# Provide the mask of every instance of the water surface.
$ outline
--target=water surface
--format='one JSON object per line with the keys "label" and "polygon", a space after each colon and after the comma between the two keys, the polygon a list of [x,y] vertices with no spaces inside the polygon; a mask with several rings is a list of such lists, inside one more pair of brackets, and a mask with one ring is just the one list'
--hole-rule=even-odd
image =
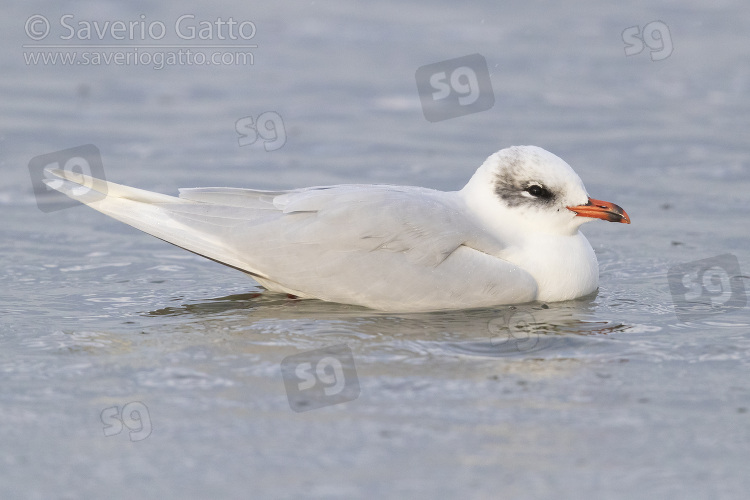
{"label": "water surface", "polygon": [[[180,4],[138,5],[33,2],[6,8],[1,24],[0,147],[2,225],[0,285],[0,486],[3,498],[363,498],[367,497],[582,498],[742,498],[748,487],[750,396],[750,312],[742,307],[684,321],[677,318],[667,276],[672,266],[727,254],[735,256],[746,278],[750,270],[748,249],[750,72],[747,61],[749,10],[742,2],[630,4],[588,2],[544,7],[518,2],[464,4],[296,2],[282,6],[223,2],[188,10]],[[632,226],[592,223],[583,228],[601,261],[599,293],[569,302],[422,314],[391,314],[264,293],[249,277],[170,246],[82,206],[43,214],[36,206],[26,165],[32,157],[84,144],[99,147],[108,180],[174,195],[179,187],[217,185],[273,189],[337,183],[397,183],[458,190],[489,153],[512,144],[536,144],[556,153],[575,167],[593,197],[617,202],[631,214]],[[24,64],[24,22],[37,13],[55,21],[68,12],[79,20],[174,20],[188,12],[200,19],[250,19],[258,26],[252,66],[32,66]],[[414,76],[420,66],[477,53],[486,57],[496,104],[489,110],[432,123],[423,116]],[[360,392],[354,400],[300,413],[291,410],[280,365],[289,356],[344,344],[350,348]],[[287,141],[276,150],[239,145],[236,121],[270,111],[282,117]],[[663,21],[674,49],[668,58],[651,61],[651,49],[626,57],[623,30]]]}

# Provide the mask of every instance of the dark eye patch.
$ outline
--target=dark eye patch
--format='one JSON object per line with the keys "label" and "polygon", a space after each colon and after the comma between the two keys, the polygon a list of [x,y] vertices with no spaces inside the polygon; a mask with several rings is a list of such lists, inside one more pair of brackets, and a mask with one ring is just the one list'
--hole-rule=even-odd
{"label": "dark eye patch", "polygon": [[495,193],[504,201],[507,206],[512,207],[523,205],[534,206],[547,206],[554,203],[556,196],[554,192],[542,186],[537,182],[527,180],[523,181],[519,180],[513,172],[506,171],[496,177],[495,184]]}
{"label": "dark eye patch", "polygon": [[546,200],[552,199],[554,196],[550,191],[543,187],[537,184],[532,184],[524,190],[534,197]]}
{"label": "dark eye patch", "polygon": [[539,206],[538,207],[551,205],[555,202],[555,193],[551,191],[537,182],[531,181],[521,181],[510,173],[506,172],[497,176],[495,180],[495,192],[505,203],[508,207],[516,207],[520,205]]}
{"label": "dark eye patch", "polygon": [[[525,170],[524,163],[519,152],[514,149],[508,155],[504,162],[504,167],[495,177],[495,193],[507,206],[512,207],[524,205],[542,207],[552,205],[556,198],[555,192],[546,188],[536,179],[529,179],[528,174]],[[530,193],[529,189],[535,191]]]}

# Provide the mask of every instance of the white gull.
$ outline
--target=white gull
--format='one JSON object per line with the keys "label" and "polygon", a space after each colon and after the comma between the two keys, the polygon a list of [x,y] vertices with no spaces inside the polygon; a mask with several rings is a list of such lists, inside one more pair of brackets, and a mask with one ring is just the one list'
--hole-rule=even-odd
{"label": "white gull", "polygon": [[357,305],[386,311],[405,312],[482,307],[538,301],[563,301],[590,294],[598,288],[598,264],[593,249],[578,227],[596,218],[614,222],[631,223],[627,214],[619,206],[590,198],[580,178],[566,162],[546,150],[533,146],[514,146],[490,155],[461,191],[445,192],[417,187],[378,185],[343,185],[276,191],[229,188],[180,189],[179,197],[150,192],[57,169],[52,173],[71,182],[46,181],[49,185],[103,213],[172,244],[247,273],[267,289],[301,297]]}

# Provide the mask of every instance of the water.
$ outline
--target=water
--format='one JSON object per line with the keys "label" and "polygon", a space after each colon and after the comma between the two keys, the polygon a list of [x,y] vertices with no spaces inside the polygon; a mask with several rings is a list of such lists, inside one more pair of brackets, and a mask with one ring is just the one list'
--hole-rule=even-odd
{"label": "water", "polygon": [[[743,498],[748,487],[750,316],[747,305],[681,321],[666,277],[673,266],[727,254],[735,257],[746,278],[708,277],[707,289],[747,288],[750,259],[747,248],[750,171],[745,143],[750,126],[750,71],[745,63],[750,10],[740,2],[628,5],[587,2],[565,7],[483,2],[473,5],[297,3],[282,6],[217,3],[185,12],[177,3],[162,6],[42,2],[7,7],[1,23],[0,145],[3,266],[0,275],[0,486],[3,498],[361,498],[366,497],[583,498]],[[393,314],[266,294],[246,275],[186,253],[81,206],[44,214],[36,206],[27,166],[31,157],[91,142],[100,148],[107,179],[160,192],[201,185],[279,188],[336,183],[403,183],[443,189],[459,189],[489,153],[511,144],[536,144],[557,153],[577,170],[593,197],[617,202],[631,214],[632,226],[592,223],[584,229],[599,258],[601,286],[597,295],[569,302],[423,314]],[[180,15],[254,21],[254,65],[197,67],[25,65],[25,21],[37,13],[52,20],[51,40],[59,42],[61,14],[74,14],[72,21],[162,20],[169,29]],[[432,123],[424,118],[413,75],[420,66],[477,53],[486,58],[495,99],[492,109]],[[348,401],[302,412],[292,411],[280,368],[285,358],[343,344],[351,350],[351,363],[324,364],[323,377],[335,375],[359,386]],[[271,111],[281,117],[287,141],[277,149],[238,145],[237,121]],[[637,25],[639,34],[652,21],[664,21],[674,50],[667,58],[656,39],[639,54],[626,57],[622,31]],[[320,394],[307,394],[307,404],[321,402]]]}

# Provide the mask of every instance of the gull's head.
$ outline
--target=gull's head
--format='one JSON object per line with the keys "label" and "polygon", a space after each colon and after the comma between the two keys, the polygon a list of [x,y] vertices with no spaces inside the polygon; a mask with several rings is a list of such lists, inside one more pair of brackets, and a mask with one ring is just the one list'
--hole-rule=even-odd
{"label": "gull's head", "polygon": [[481,213],[483,219],[494,219],[505,229],[510,224],[522,230],[558,234],[575,234],[580,225],[596,218],[612,222],[630,223],[630,219],[623,209],[614,204],[590,198],[580,178],[568,164],[556,155],[536,146],[514,146],[499,151],[488,158],[461,192],[468,203]]}

